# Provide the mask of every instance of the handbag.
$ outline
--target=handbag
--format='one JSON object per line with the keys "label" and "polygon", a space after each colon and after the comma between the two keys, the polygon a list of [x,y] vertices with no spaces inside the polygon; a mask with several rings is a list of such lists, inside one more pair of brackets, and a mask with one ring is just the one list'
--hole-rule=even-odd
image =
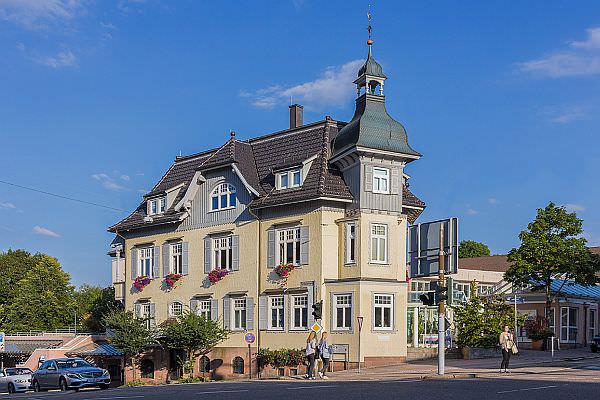
{"label": "handbag", "polygon": [[517,346],[516,343],[513,342],[511,349],[512,354],[518,354],[519,351]]}

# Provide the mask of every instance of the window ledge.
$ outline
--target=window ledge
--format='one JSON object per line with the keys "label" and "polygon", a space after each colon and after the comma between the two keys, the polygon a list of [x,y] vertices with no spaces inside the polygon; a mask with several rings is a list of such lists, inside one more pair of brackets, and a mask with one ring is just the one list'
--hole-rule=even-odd
{"label": "window ledge", "polygon": [[216,212],[229,210],[237,208],[234,206],[229,207],[216,209],[212,209],[207,212],[212,213]]}
{"label": "window ledge", "polygon": [[372,260],[368,263],[371,264],[381,266],[391,266],[391,264],[387,261],[374,261]]}

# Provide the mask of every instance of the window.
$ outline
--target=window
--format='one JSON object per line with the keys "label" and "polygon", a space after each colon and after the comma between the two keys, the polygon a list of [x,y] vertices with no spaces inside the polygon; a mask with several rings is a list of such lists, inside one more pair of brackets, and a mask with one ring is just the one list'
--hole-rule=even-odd
{"label": "window", "polygon": [[356,223],[347,223],[346,226],[346,264],[351,264],[356,263]]}
{"label": "window", "polygon": [[291,228],[291,229],[278,230],[279,259],[277,260],[278,264],[289,264],[300,265],[300,228]]}
{"label": "window", "polygon": [[155,317],[153,314],[153,306],[150,302],[146,301],[142,303],[138,303],[139,305],[139,311],[138,318],[144,319],[146,324],[146,327],[149,329],[153,328],[155,324]]}
{"label": "window", "polygon": [[141,378],[146,378],[153,379],[154,377],[154,364],[152,360],[150,359],[143,359],[140,364],[141,376]]}
{"label": "window", "polygon": [[373,224],[371,227],[371,261],[375,263],[387,263],[387,225],[377,224]]}
{"label": "window", "polygon": [[352,294],[341,294],[339,295],[334,295],[334,302],[335,308],[333,326],[338,330],[350,330],[352,326]]}
{"label": "window", "polygon": [[384,168],[380,168],[374,167],[373,170],[373,192],[378,193],[389,194],[389,169]]}
{"label": "window", "polygon": [[227,209],[232,208],[236,206],[236,190],[234,186],[230,184],[226,183],[221,183],[215,188],[211,194],[211,211],[215,211]]}
{"label": "window", "polygon": [[277,296],[275,297],[269,297],[269,316],[270,314],[269,323],[269,329],[276,330],[284,330],[284,296]]}
{"label": "window", "polygon": [[549,318],[548,316],[549,322],[549,329],[555,334],[556,319],[555,318],[555,308],[553,307],[549,309],[548,312]]}
{"label": "window", "polygon": [[148,199],[148,203],[147,214],[150,215],[161,214],[165,212],[167,207],[167,204],[166,197],[158,197],[160,198],[156,198],[149,200]]}
{"label": "window", "polygon": [[183,313],[183,304],[180,302],[174,301],[176,302],[172,302],[169,306],[169,315],[170,317],[174,317],[181,316]]}
{"label": "window", "polygon": [[233,301],[233,319],[232,324],[233,330],[244,330],[246,327],[246,298],[234,298]]}
{"label": "window", "polygon": [[145,247],[138,250],[138,276],[146,276],[151,277],[153,276],[154,258],[154,247]]}
{"label": "window", "polygon": [[463,283],[455,282],[454,285],[454,289],[457,293],[459,291],[463,293],[467,299],[470,298],[470,288],[471,284],[469,283]]}
{"label": "window", "polygon": [[478,295],[485,295],[492,294],[492,293],[494,289],[494,285],[484,284],[478,284],[477,289],[478,287]]}
{"label": "window", "polygon": [[233,255],[232,244],[232,236],[226,236],[228,237],[214,238],[213,241],[213,267],[216,269],[223,269],[232,270],[232,259]]}
{"label": "window", "polygon": [[393,311],[394,307],[393,302],[393,295],[377,294],[374,297],[374,328],[382,330],[391,330],[393,321]]}
{"label": "window", "polygon": [[174,274],[183,274],[182,267],[182,243],[176,243],[170,245],[171,262],[170,265],[170,272]]}
{"label": "window", "polygon": [[197,314],[204,317],[207,321],[211,319],[211,300],[209,299],[207,300],[202,300],[198,302],[198,305],[196,311]]}
{"label": "window", "polygon": [[299,295],[297,296],[292,296],[292,329],[307,329],[308,325],[308,295]]}
{"label": "window", "polygon": [[561,336],[560,338],[561,342],[566,342],[575,343],[577,339],[577,313],[578,309],[571,307],[561,307]]}
{"label": "window", "polygon": [[234,374],[244,374],[244,361],[242,357],[238,356],[234,358],[232,363],[233,371]]}
{"label": "window", "polygon": [[282,172],[277,174],[276,183],[276,188],[280,190],[289,188],[300,187],[302,182],[302,175],[300,169],[295,169],[290,171]]}
{"label": "window", "polygon": [[595,335],[596,321],[596,310],[590,309],[589,312],[589,319],[588,324],[589,330],[588,341],[591,341]]}

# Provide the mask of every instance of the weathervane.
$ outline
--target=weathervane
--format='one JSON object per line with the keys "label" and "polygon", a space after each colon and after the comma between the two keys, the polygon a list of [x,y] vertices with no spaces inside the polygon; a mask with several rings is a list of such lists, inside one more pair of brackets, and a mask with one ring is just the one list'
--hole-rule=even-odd
{"label": "weathervane", "polygon": [[373,44],[373,40],[371,38],[371,33],[372,29],[371,22],[372,17],[370,7],[371,7],[369,4],[368,9],[367,15],[368,19],[368,29],[367,27],[368,33],[368,39],[367,44],[369,45],[369,49],[372,44]]}

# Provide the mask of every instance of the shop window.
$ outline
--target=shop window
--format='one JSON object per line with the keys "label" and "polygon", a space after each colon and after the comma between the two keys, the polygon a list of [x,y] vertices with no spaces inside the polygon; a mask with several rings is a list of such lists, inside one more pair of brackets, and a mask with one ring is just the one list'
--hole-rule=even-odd
{"label": "shop window", "polygon": [[141,378],[145,378],[154,379],[154,364],[152,360],[148,359],[143,359],[145,360],[142,360],[140,365],[141,373]]}
{"label": "shop window", "polygon": [[241,357],[238,356],[233,359],[233,373],[236,374],[244,374],[244,359]]}

